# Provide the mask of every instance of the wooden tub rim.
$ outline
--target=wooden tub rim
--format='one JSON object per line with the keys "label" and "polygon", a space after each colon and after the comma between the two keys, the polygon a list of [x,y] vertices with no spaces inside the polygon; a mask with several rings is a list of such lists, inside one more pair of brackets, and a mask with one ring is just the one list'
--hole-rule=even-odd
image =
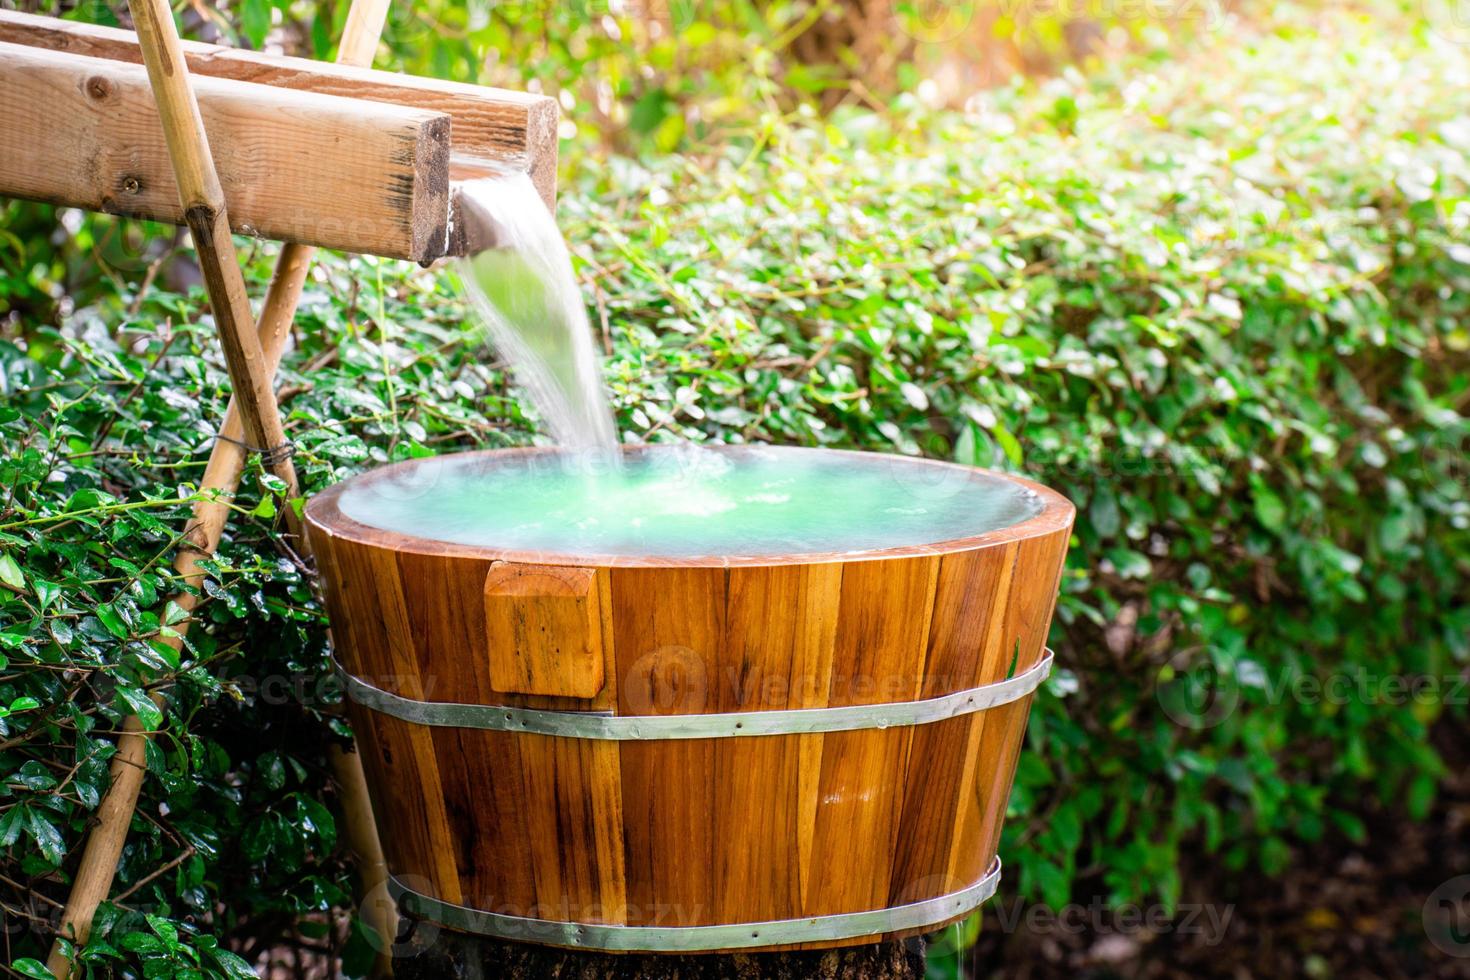
{"label": "wooden tub rim", "polygon": [[[1042,502],[1042,509],[1030,518],[1006,527],[971,536],[930,543],[848,552],[814,552],[733,556],[600,555],[514,549],[456,543],[370,526],[346,516],[338,502],[348,484],[361,485],[383,479],[432,459],[545,454],[560,452],[556,447],[535,446],[479,450],[397,462],[371,469],[338,482],[312,496],[304,510],[307,521],[333,537],[364,546],[424,556],[447,557],[575,567],[620,568],[718,568],[783,566],[928,557],[1003,545],[1042,536],[1070,527],[1076,507],[1057,491],[1018,475],[924,457],[824,448],[777,446],[765,444],[701,444],[698,448],[724,452],[758,449],[792,449],[831,456],[899,459],[921,465],[959,470],[1017,485],[1034,493]],[[660,449],[663,444],[621,447],[625,453]]]}

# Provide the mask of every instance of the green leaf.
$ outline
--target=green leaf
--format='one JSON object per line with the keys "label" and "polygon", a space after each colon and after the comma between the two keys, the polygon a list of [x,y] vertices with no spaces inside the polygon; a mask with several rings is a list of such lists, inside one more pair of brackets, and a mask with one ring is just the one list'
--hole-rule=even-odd
{"label": "green leaf", "polygon": [[1330,815],[1333,822],[1337,824],[1341,832],[1353,843],[1361,844],[1367,840],[1368,834],[1367,826],[1361,817],[1349,812],[1341,810],[1334,810]]}
{"label": "green leaf", "polygon": [[55,976],[46,965],[32,958],[21,958],[11,962],[11,968],[22,975],[40,980],[56,980]]}
{"label": "green leaf", "polygon": [[14,776],[10,777],[17,783],[35,791],[52,789],[56,785],[57,779],[44,764],[37,760],[32,759],[26,762]]}
{"label": "green leaf", "polygon": [[1121,527],[1121,515],[1116,497],[1110,488],[1104,486],[1099,488],[1093,499],[1089,512],[1090,521],[1097,534],[1104,538],[1110,538],[1116,535]]}
{"label": "green leaf", "polygon": [[173,600],[169,600],[165,605],[164,624],[171,626],[184,621],[190,617],[190,613]]}
{"label": "green leaf", "polygon": [[26,808],[22,806],[14,806],[0,815],[0,847],[9,847],[17,841],[25,826],[25,818]]}
{"label": "green leaf", "polygon": [[1428,817],[1438,792],[1438,781],[1426,774],[1419,774],[1410,783],[1406,803],[1407,810],[1414,820],[1421,821]]}
{"label": "green leaf", "polygon": [[208,954],[229,980],[258,980],[258,975],[245,960],[232,952],[221,949],[210,950]]}
{"label": "green leaf", "polygon": [[1059,853],[1070,855],[1080,846],[1083,832],[1083,826],[1080,813],[1075,806],[1064,805],[1057,808],[1053,815],[1049,830],[1056,840]]}
{"label": "green leaf", "polygon": [[145,918],[149,925],[164,942],[171,951],[180,948],[177,929],[169,920],[149,913]]}
{"label": "green leaf", "polygon": [[61,596],[62,589],[60,585],[40,579],[33,579],[32,584],[39,601],[40,609],[44,612]]}
{"label": "green leaf", "polygon": [[640,96],[634,104],[629,119],[629,124],[637,131],[645,134],[654,132],[671,110],[671,101],[667,92],[660,89],[652,89]]}
{"label": "green leaf", "polygon": [[154,935],[141,932],[130,932],[122,936],[119,944],[128,951],[143,954],[165,953],[167,949],[163,941]]}
{"label": "green leaf", "polygon": [[1284,526],[1287,514],[1286,507],[1281,498],[1258,477],[1252,477],[1254,514],[1261,525],[1269,530],[1279,532]]}
{"label": "green leaf", "polygon": [[1047,861],[1036,861],[1031,869],[1041,893],[1042,899],[1048,906],[1055,910],[1064,909],[1070,898],[1071,881],[1067,873],[1062,867]]}
{"label": "green leaf", "polygon": [[271,27],[271,7],[270,0],[244,0],[241,9],[241,26],[252,48],[260,49]]}
{"label": "green leaf", "polygon": [[0,582],[19,590],[25,590],[26,579],[21,570],[8,552],[0,555]]}
{"label": "green leaf", "polygon": [[35,808],[26,808],[26,829],[39,848],[43,857],[53,866],[59,866],[65,858],[66,851],[62,835],[52,823]]}
{"label": "green leaf", "polygon": [[123,685],[118,687],[118,693],[131,709],[133,714],[137,715],[147,730],[152,731],[157,730],[162,723],[163,717],[162,712],[150,697],[143,691],[135,687]]}
{"label": "green leaf", "polygon": [[329,847],[336,841],[336,831],[335,820],[329,809],[319,801],[309,796],[302,795],[300,800],[305,813],[305,818],[302,822],[305,827],[315,830],[320,836],[325,844]]}
{"label": "green leaf", "polygon": [[258,762],[258,772],[265,787],[272,791],[279,791],[284,787],[286,779],[286,768],[279,752],[270,752],[262,756]]}
{"label": "green leaf", "polygon": [[1008,460],[1013,466],[1020,467],[1024,461],[1024,451],[1020,442],[1005,426],[997,425],[990,431]]}
{"label": "green leaf", "polygon": [[174,670],[178,669],[181,663],[181,653],[171,645],[159,639],[151,638],[147,642],[148,647],[162,665]]}
{"label": "green leaf", "polygon": [[122,615],[114,605],[105,603],[97,605],[97,616],[109,633],[120,639],[127,639],[131,634],[128,626]]}

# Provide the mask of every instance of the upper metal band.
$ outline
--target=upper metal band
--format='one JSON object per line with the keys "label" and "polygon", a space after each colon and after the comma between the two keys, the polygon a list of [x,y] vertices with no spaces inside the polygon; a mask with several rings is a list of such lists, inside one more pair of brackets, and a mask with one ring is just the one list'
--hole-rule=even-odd
{"label": "upper metal band", "polygon": [[689,952],[741,949],[849,939],[933,927],[971,912],[995,894],[1002,873],[999,857],[980,881],[962,890],[939,897],[892,908],[789,920],[698,926],[631,926],[592,924],[521,917],[473,909],[435,899],[411,889],[393,876],[388,879],[388,891],[405,913],[427,919],[457,930],[508,940],[555,946],[629,952]]}
{"label": "upper metal band", "polygon": [[1055,655],[1049,648],[1039,662],[1022,673],[998,682],[926,700],[819,708],[678,715],[616,715],[606,712],[581,712],[421,701],[384,691],[348,673],[333,661],[351,700],[367,708],[421,725],[517,732],[609,741],[691,739],[816,733],[920,725],[944,720],[1013,702],[1034,692],[1050,673]]}

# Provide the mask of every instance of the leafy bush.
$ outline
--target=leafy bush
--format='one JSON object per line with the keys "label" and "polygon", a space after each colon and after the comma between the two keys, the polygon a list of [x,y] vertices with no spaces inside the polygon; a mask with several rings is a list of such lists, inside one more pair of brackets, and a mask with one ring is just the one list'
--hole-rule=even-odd
{"label": "leafy bush", "polygon": [[[903,98],[888,114],[762,115],[759,136],[701,158],[573,160],[561,210],[609,356],[606,375],[630,438],[770,441],[932,454],[1024,471],[1067,492],[1081,512],[1053,641],[1063,668],[1036,709],[1004,843],[1012,888],[1059,906],[1079,887],[1119,901],[1179,900],[1189,874],[1213,865],[1276,874],[1304,841],[1360,838],[1372,798],[1422,817],[1444,772],[1426,737],[1434,724],[1463,724],[1470,528],[1464,452],[1470,310],[1470,90],[1462,53],[1428,31],[1402,41],[1347,21],[1336,36],[1271,35],[1213,61],[1208,86],[1188,62],[1086,82],[1075,77],[999,91],[966,115],[927,113]],[[116,888],[87,956],[97,975],[237,975],[282,947],[347,954],[350,969],[363,963],[322,750],[343,733],[325,688],[324,627],[301,570],[272,535],[273,482],[251,471],[181,660],[154,642],[169,625],[170,564],[227,384],[185,250],[158,241],[126,261],[98,246],[118,224],[103,218],[49,225],[49,209],[7,204],[0,296],[13,308],[0,344],[0,653],[0,833],[6,906],[37,925],[10,938],[15,956],[38,956],[105,780],[112,733],[135,710],[161,729]],[[439,276],[385,262],[327,257],[310,285],[281,381],[288,420],[309,489],[392,458],[533,439],[535,426]],[[1393,677],[1439,681],[1401,705],[1385,683]],[[1348,697],[1312,696],[1301,678],[1352,681]],[[257,292],[270,268],[263,248],[248,265]]]}
{"label": "leafy bush", "polygon": [[[1268,39],[1203,77],[1183,69],[1089,85],[1073,79],[1001,95],[976,117],[912,115],[886,126],[861,113],[783,132],[758,159],[735,149],[710,167],[620,165],[566,203],[569,234],[589,258],[600,311],[622,337],[609,377],[636,424],[698,437],[840,445],[932,454],[1025,471],[1065,492],[1081,510],[1054,640],[1066,669],[1034,717],[1005,839],[1023,890],[1059,908],[1086,867],[1113,903],[1178,899],[1191,856],[1238,871],[1281,872],[1297,843],[1333,835],[1361,842],[1365,788],[1423,818],[1443,769],[1425,734],[1447,709],[1465,718],[1470,507],[1465,467],[1470,263],[1469,99],[1448,95],[1465,75],[1459,51],[1432,35],[1401,45],[1368,39],[1361,25],[1318,39]],[[1393,685],[1419,678],[1412,696]]]}

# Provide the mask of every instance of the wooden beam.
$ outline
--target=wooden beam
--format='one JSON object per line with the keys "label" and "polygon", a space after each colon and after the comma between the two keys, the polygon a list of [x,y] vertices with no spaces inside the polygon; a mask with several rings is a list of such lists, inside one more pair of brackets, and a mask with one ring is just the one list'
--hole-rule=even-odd
{"label": "wooden beam", "polygon": [[[443,113],[215,78],[200,78],[196,89],[235,232],[425,262],[444,254],[448,213],[449,119]],[[0,42],[0,127],[7,149],[0,157],[0,194],[182,224],[185,216],[145,69],[140,65]]]}
{"label": "wooden beam", "polygon": [[[457,158],[508,163],[527,170],[548,207],[554,205],[557,167],[559,106],[554,98],[521,92],[432,79],[341,64],[328,64],[194,42],[183,42],[188,69],[195,75],[266,84],[280,88],[359,98],[446,113],[452,117],[452,153]],[[0,10],[0,41],[131,63],[142,63],[136,36],[129,31]]]}

